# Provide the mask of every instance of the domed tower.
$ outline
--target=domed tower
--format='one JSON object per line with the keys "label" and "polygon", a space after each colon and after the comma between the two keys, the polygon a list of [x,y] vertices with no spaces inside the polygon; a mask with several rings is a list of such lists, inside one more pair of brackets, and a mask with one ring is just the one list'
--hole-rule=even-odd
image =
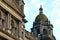
{"label": "domed tower", "polygon": [[32,35],[37,36],[39,40],[55,40],[55,37],[53,35],[53,26],[48,19],[47,16],[46,17],[43,13],[43,9],[41,5],[39,11],[39,16],[38,14],[35,20],[35,22],[33,22],[33,28],[31,28],[31,31]]}

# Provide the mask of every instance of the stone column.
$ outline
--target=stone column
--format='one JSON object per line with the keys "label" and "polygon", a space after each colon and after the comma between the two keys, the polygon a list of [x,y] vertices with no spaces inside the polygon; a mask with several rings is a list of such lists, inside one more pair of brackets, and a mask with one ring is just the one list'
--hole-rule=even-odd
{"label": "stone column", "polygon": [[10,14],[8,14],[8,18],[7,21],[8,19],[7,25],[8,23],[7,28],[11,27],[10,26]]}
{"label": "stone column", "polygon": [[8,16],[7,27],[8,31],[7,29],[8,33],[12,34],[11,33],[11,30],[10,32],[11,28],[11,16],[8,12]]}
{"label": "stone column", "polygon": [[0,27],[2,24],[2,20],[0,18]]}
{"label": "stone column", "polygon": [[0,11],[0,29],[2,24],[1,13],[1,9]]}

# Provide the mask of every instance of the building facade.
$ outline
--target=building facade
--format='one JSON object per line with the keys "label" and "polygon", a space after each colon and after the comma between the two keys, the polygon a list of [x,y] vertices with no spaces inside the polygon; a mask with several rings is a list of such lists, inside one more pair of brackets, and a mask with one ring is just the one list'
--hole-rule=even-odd
{"label": "building facade", "polygon": [[[45,24],[41,26],[41,24],[40,24],[40,19],[38,18],[38,20],[37,20],[37,18],[36,18],[36,21],[33,23],[33,27],[32,29],[31,32],[28,32],[27,30],[25,30],[25,24],[28,21],[25,19],[25,15],[24,15],[24,5],[25,4],[23,0],[0,0],[0,40],[40,40],[41,39],[41,40],[44,39],[44,35],[43,34],[46,34],[44,30],[44,33],[43,33],[43,30],[42,30],[43,28],[46,28],[48,32],[48,29],[46,28],[46,26],[44,26]],[[49,33],[51,32],[51,35],[50,36],[54,35],[52,33],[53,30],[52,30],[53,26],[50,24],[48,20],[47,23],[49,23],[49,26],[51,26],[51,27],[49,27],[50,32]],[[42,12],[42,9],[40,9],[40,12]],[[37,27],[37,30],[36,30],[35,26]],[[47,19],[47,18],[43,18],[43,19]],[[40,35],[43,35],[40,37]],[[52,39],[55,39],[52,37]],[[42,27],[40,28],[40,26]],[[50,37],[48,37],[50,39]],[[42,22],[43,23],[44,21]],[[36,22],[36,21],[38,21]],[[47,25],[48,26],[48,24]],[[39,22],[39,23],[38,23]],[[39,26],[40,25],[40,26]],[[42,28],[42,29],[41,29]],[[45,29],[44,29],[45,30]],[[49,36],[49,35],[48,35]],[[41,38],[42,37],[42,38]]]}

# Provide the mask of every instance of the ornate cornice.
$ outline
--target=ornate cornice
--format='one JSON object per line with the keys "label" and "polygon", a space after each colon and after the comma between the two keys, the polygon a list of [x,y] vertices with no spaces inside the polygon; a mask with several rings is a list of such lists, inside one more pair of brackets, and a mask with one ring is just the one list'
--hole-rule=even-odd
{"label": "ornate cornice", "polygon": [[18,19],[18,20],[22,21],[22,17],[21,19],[20,15],[16,14],[18,13],[16,12],[10,7],[2,1],[0,1],[0,6],[6,10],[12,15]]}

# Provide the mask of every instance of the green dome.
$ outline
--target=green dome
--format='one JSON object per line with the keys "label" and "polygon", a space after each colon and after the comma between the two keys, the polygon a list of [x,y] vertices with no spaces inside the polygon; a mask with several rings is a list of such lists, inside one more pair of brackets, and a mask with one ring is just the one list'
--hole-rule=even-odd
{"label": "green dome", "polygon": [[48,18],[42,13],[41,13],[36,17],[35,21],[47,21]]}

